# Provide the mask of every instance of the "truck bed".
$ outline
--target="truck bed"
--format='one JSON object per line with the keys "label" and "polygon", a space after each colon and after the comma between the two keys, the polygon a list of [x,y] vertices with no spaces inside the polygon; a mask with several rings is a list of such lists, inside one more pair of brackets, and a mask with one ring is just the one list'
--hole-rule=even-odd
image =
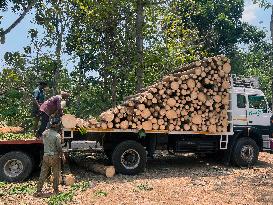
{"label": "truck bed", "polygon": [[27,139],[23,140],[0,140],[0,145],[13,145],[11,144],[15,145],[32,144],[43,144],[42,140],[32,139]]}
{"label": "truck bed", "polygon": [[[146,130],[145,133],[163,134],[176,135],[183,135],[181,134],[188,135],[196,135],[200,134],[205,135],[233,135],[233,131],[224,132],[218,133],[213,133],[197,131],[196,132],[192,131],[177,131],[159,130]],[[140,131],[137,129],[112,129],[106,128],[108,129],[96,128],[87,128],[84,130],[88,133],[137,133]],[[64,127],[63,132],[71,132],[71,138],[73,138],[73,132],[75,132],[80,131],[76,128],[70,129],[65,128]],[[65,138],[67,138],[66,136]]]}

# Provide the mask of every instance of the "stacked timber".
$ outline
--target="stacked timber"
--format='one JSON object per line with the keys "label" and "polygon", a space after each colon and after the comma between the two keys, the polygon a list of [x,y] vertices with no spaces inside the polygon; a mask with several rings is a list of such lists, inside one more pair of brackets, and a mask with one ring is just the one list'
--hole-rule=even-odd
{"label": "stacked timber", "polygon": [[84,120],[76,119],[74,124],[86,127],[107,129],[110,128],[120,129],[157,130],[180,131],[202,131],[212,133],[228,131],[228,116],[227,111],[229,108],[229,95],[228,90],[230,87],[229,75],[231,68],[229,59],[224,56],[216,56],[184,65],[180,68],[172,73],[166,76],[160,81],[148,87],[141,92],[126,98],[123,104],[119,105],[104,112],[100,116],[99,123],[94,119]]}

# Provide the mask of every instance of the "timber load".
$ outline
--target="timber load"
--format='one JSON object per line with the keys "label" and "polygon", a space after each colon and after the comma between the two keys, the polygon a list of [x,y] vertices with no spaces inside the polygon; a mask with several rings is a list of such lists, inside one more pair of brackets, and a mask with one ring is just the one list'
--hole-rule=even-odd
{"label": "timber load", "polygon": [[132,129],[180,131],[206,132],[213,133],[228,132],[228,113],[230,96],[229,92],[230,84],[230,75],[231,69],[230,60],[226,57],[222,55],[208,58],[185,65],[171,73],[165,76],[159,81],[152,85],[142,90],[142,92],[127,97],[123,103],[102,113],[99,117],[99,121],[93,118],[86,120],[78,119],[71,115],[63,117],[63,123],[66,128],[82,127],[108,129]]}

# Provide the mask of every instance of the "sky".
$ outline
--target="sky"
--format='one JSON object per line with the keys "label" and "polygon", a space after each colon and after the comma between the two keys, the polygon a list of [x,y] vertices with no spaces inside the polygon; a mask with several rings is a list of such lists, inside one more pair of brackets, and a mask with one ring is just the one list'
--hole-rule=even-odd
{"label": "sky", "polygon": [[[33,18],[34,14],[29,12],[19,25],[12,30],[6,37],[6,41],[5,44],[0,44],[0,71],[5,66],[4,59],[4,55],[6,52],[23,51],[23,47],[27,46],[30,42],[30,38],[28,36],[28,30],[34,25],[30,22]],[[251,24],[267,30],[268,40],[270,39],[270,29],[271,11],[270,9],[266,10],[260,8],[256,5],[253,4],[251,0],[245,0],[245,6],[242,18],[242,20]],[[3,16],[2,23],[1,21],[0,27],[7,28],[18,16],[10,11],[0,12],[0,16]],[[62,56],[65,62],[67,62],[67,68],[72,69],[74,63],[70,60],[68,56]],[[38,31],[42,31],[42,30],[38,28]]]}

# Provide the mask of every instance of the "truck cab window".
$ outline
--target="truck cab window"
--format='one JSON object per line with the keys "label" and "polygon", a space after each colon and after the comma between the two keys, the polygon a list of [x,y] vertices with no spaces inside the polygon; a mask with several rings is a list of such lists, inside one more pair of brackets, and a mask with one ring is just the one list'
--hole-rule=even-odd
{"label": "truck cab window", "polygon": [[238,94],[237,97],[237,107],[240,108],[246,108],[246,99],[244,95]]}
{"label": "truck cab window", "polygon": [[265,100],[265,97],[263,96],[253,95],[249,95],[248,98],[249,104],[249,108],[258,109],[262,109],[265,114],[267,111],[267,104]]}

